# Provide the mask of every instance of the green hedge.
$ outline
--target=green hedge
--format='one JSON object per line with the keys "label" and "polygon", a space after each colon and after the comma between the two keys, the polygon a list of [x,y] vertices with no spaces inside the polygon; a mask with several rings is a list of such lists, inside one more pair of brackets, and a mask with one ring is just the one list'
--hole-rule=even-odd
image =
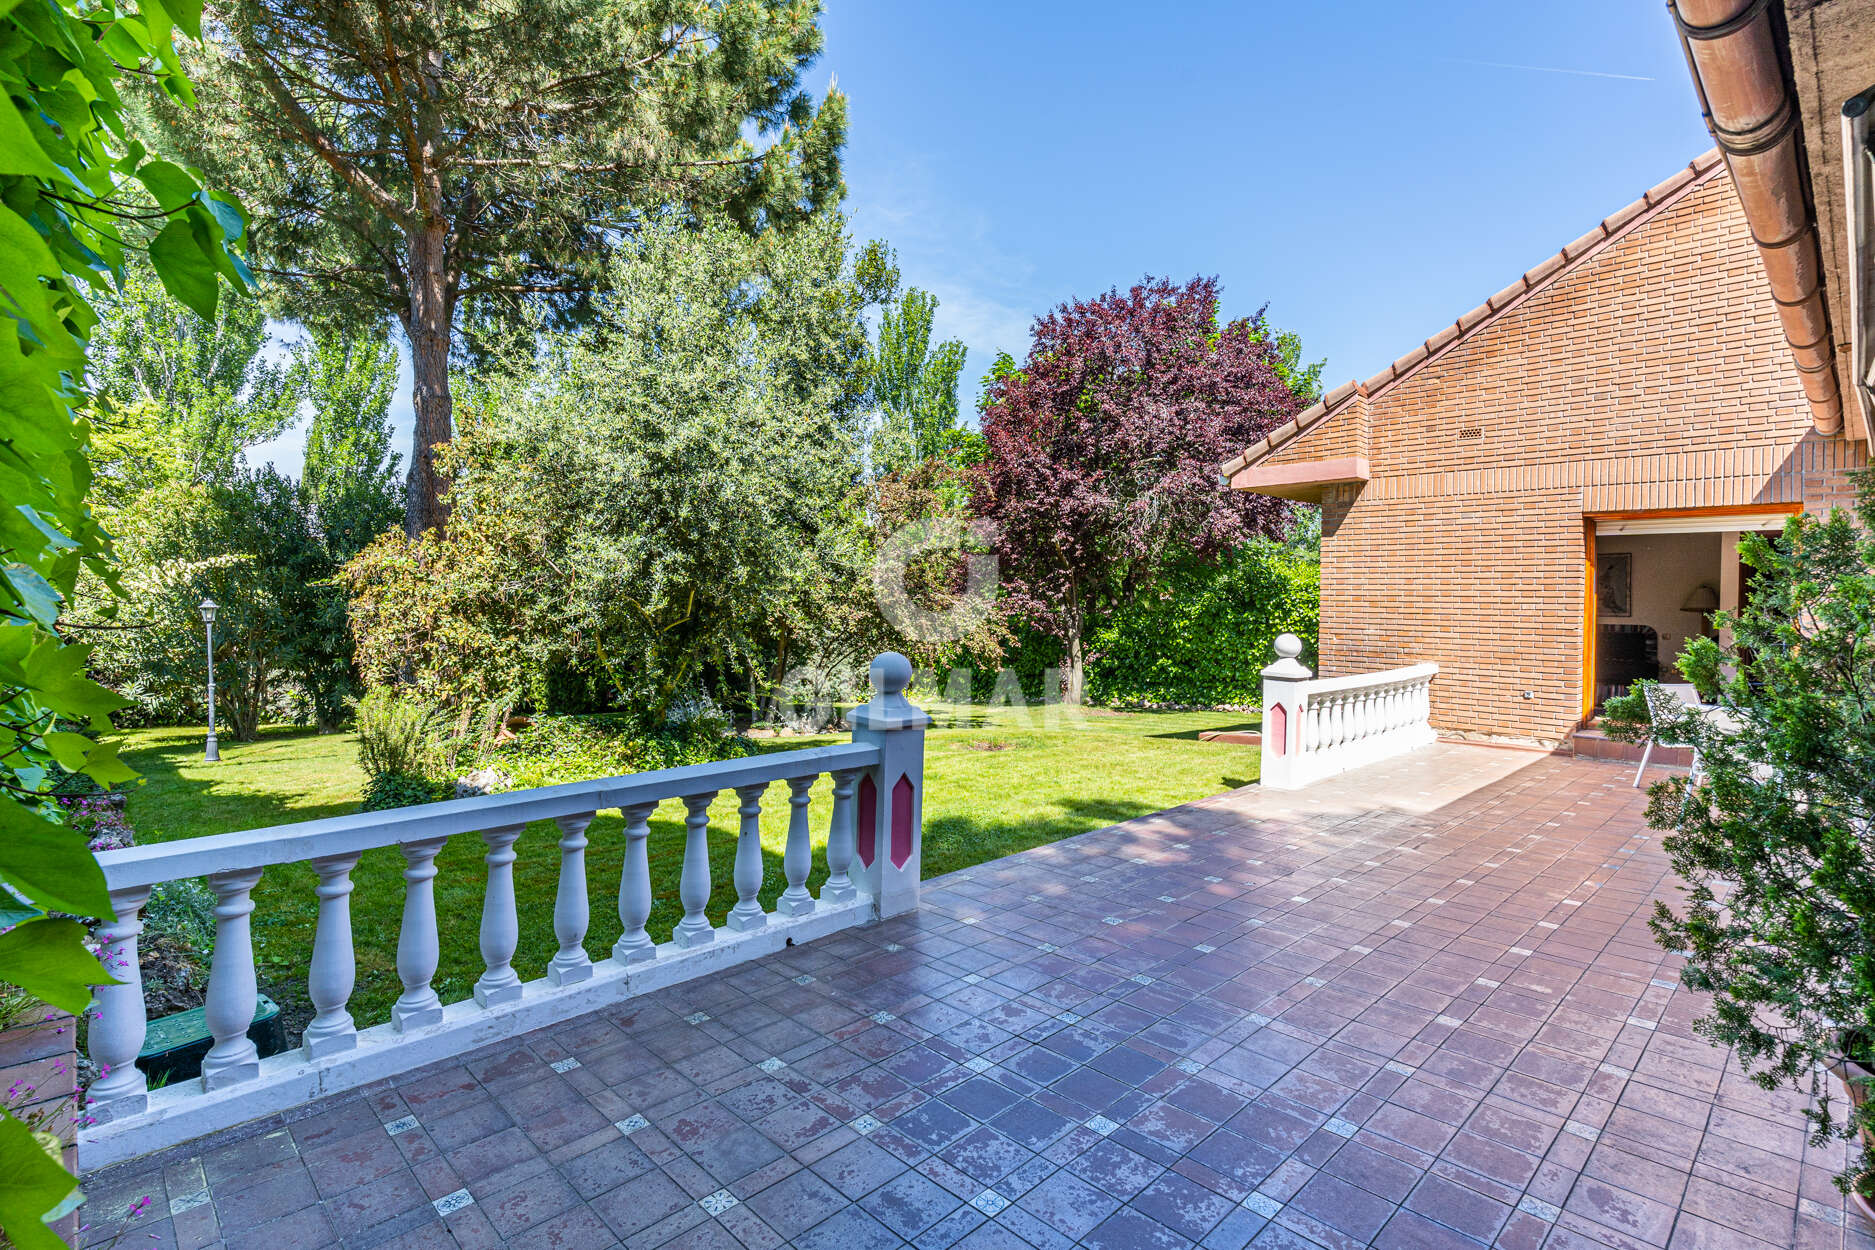
{"label": "green hedge", "polygon": [[1281,632],[1295,633],[1303,640],[1307,656],[1313,654],[1319,619],[1319,565],[1272,543],[1245,547],[1217,566],[1188,565],[1176,568],[1137,600],[1125,615],[1097,633],[1091,645],[1087,683],[1090,700],[1105,704],[1162,703],[1193,705],[1252,704],[1261,702],[1261,670],[1274,660],[1273,641]]}
{"label": "green hedge", "polygon": [[[1125,615],[1098,631],[1089,644],[1088,701],[1108,705],[1159,704],[1210,706],[1261,702],[1261,669],[1274,660],[1273,642],[1278,633],[1293,632],[1304,641],[1304,660],[1313,661],[1319,618],[1319,563],[1274,542],[1247,545],[1217,565],[1181,562],[1138,598]],[[1003,662],[1019,676],[1025,698],[1037,702],[1043,697],[1044,671],[1062,665],[1062,643],[1024,626]],[[973,672],[972,697],[979,702],[993,699],[998,670],[979,668]]]}

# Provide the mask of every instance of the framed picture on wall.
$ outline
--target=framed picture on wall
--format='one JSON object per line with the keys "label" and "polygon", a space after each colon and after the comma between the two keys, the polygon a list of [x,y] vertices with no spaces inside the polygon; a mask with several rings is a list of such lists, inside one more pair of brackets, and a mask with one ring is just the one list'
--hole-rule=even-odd
{"label": "framed picture on wall", "polygon": [[1597,561],[1596,591],[1600,616],[1624,618],[1632,616],[1631,585],[1631,553],[1621,552],[1598,555]]}

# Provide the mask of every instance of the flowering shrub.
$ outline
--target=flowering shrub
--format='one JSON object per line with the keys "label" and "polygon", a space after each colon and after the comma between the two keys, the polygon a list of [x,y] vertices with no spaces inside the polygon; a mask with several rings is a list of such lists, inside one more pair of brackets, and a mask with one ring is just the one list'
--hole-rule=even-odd
{"label": "flowering shrub", "polygon": [[61,798],[60,803],[65,808],[67,827],[85,839],[90,850],[96,852],[126,848],[134,844],[134,832],[122,809],[120,799],[101,793],[73,798]]}

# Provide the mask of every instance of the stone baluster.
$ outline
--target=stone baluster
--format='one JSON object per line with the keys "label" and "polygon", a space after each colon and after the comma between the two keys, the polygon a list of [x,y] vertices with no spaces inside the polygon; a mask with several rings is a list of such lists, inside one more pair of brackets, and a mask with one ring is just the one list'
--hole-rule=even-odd
{"label": "stone baluster", "polygon": [[317,1014],[303,1031],[302,1047],[307,1059],[315,1059],[355,1049],[357,1043],[356,1026],[347,1006],[355,985],[356,966],[349,901],[353,888],[351,873],[361,856],[355,852],[312,859],[311,864],[319,880],[314,892],[319,901],[316,933],[310,960],[307,992]]}
{"label": "stone baluster", "polygon": [[147,1021],[140,970],[137,940],[143,929],[141,914],[151,889],[146,886],[110,892],[113,917],[96,930],[103,944],[100,954],[104,966],[119,983],[96,986],[94,1012],[88,1031],[88,1054],[100,1075],[88,1091],[85,1115],[98,1123],[140,1113],[148,1109],[147,1080],[135,1062],[145,1043]]}
{"label": "stone baluster", "polygon": [[474,1001],[485,1008],[519,1000],[523,993],[522,984],[511,964],[518,945],[519,927],[513,884],[513,865],[517,857],[513,847],[525,826],[516,825],[483,831],[481,836],[488,848],[485,858],[487,880],[480,932],[480,949],[486,965],[474,988]]}
{"label": "stone baluster", "polygon": [[746,932],[764,927],[768,921],[758,897],[763,878],[760,820],[761,811],[760,800],[769,783],[761,783],[737,788],[740,823],[733,877],[738,899],[727,918],[727,926],[731,931]]}
{"label": "stone baluster", "polygon": [[707,841],[709,821],[708,809],[718,792],[710,791],[682,797],[686,810],[686,841],[679,893],[685,914],[674,929],[673,940],[681,948],[692,948],[713,942],[717,934],[704,912],[711,894],[711,868]]}
{"label": "stone baluster", "polygon": [[820,900],[830,902],[847,902],[857,897],[857,889],[848,874],[855,854],[856,816],[854,793],[860,770],[841,770],[833,773],[833,800],[826,851],[829,875],[821,890]]}
{"label": "stone baluster", "polygon": [[814,910],[815,902],[805,885],[811,866],[811,837],[809,825],[810,792],[816,777],[789,778],[790,796],[790,820],[783,862],[783,869],[787,885],[777,904],[777,910],[781,915],[792,916],[808,914]]}
{"label": "stone baluster", "polygon": [[652,903],[648,866],[648,820],[659,804],[648,802],[629,805],[621,809],[625,822],[626,848],[618,896],[618,910],[623,932],[613,947],[613,959],[622,965],[655,960],[657,948],[645,929]]}
{"label": "stone baluster", "polygon": [[590,922],[585,856],[588,843],[586,832],[596,814],[589,812],[555,818],[560,831],[561,866],[554,916],[555,932],[560,947],[547,968],[548,983],[557,986],[574,984],[591,978],[592,966],[583,944]]}
{"label": "stone baluster", "polygon": [[207,879],[218,900],[212,910],[216,920],[216,940],[206,997],[205,1020],[214,1041],[200,1067],[205,1090],[215,1090],[259,1077],[258,1049],[248,1034],[256,1012],[258,991],[249,918],[254,908],[251,892],[262,875],[257,867],[214,874]]}
{"label": "stone baluster", "polygon": [[396,964],[403,991],[392,1010],[392,1025],[400,1033],[441,1022],[444,1010],[431,983],[440,960],[433,883],[436,872],[435,858],[447,841],[444,837],[400,844],[400,849],[406,860],[406,894],[399,936]]}

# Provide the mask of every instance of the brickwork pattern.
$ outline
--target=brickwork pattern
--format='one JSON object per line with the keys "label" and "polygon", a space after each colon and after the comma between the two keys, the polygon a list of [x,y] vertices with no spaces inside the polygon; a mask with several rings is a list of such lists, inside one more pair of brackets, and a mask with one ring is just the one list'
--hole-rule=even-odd
{"label": "brickwork pattern", "polygon": [[1867,463],[1863,445],[1816,437],[1744,217],[1727,178],[1718,172],[1396,383],[1344,409],[1263,463],[1305,462],[1366,444],[1373,479],[1363,486],[1335,488],[1325,500],[1320,655],[1325,676],[1434,660],[1443,668],[1434,686],[1433,724],[1441,729],[1559,741],[1580,721],[1585,594],[1584,513],[1787,503],[1820,509],[1852,499],[1848,472]]}
{"label": "brickwork pattern", "polygon": [[[225,1250],[740,1247],[762,1250],[1173,1248],[1298,1250],[1722,1246],[1732,1250],[1875,1250],[1875,1240],[1828,1181],[1842,1153],[1806,1145],[1801,1097],[1760,1090],[1691,1029],[1701,1004],[1646,929],[1653,901],[1677,893],[1627,766],[1476,747],[1439,746],[1286,795],[1251,787],[929,881],[922,910],[477,1051],[445,1064],[90,1177],[86,1244]],[[147,1195],[152,1215],[126,1225],[122,1213]]]}

